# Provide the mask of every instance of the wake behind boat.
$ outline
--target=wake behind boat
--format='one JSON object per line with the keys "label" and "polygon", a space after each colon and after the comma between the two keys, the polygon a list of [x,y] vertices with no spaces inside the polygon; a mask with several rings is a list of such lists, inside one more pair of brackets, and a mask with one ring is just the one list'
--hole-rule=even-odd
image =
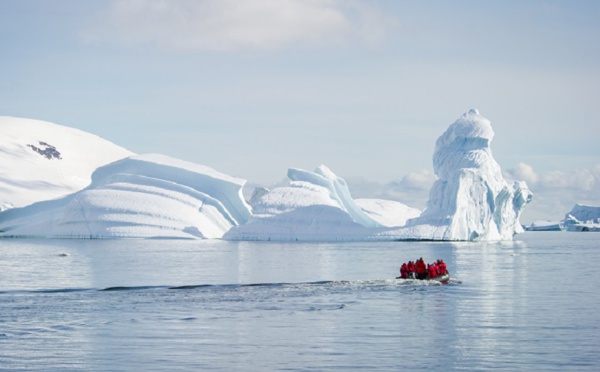
{"label": "wake behind boat", "polygon": [[[449,283],[450,279],[449,272],[446,272],[445,274],[430,278],[423,279],[421,280],[436,281],[445,284]],[[412,277],[407,278],[403,278],[399,276],[395,278],[397,279],[410,280],[418,280],[415,278],[410,278]]]}

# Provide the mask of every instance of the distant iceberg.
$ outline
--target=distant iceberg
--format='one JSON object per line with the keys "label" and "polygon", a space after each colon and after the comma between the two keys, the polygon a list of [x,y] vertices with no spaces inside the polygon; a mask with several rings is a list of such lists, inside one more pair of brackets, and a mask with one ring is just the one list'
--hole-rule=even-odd
{"label": "distant iceberg", "polygon": [[557,221],[543,221],[539,220],[541,221],[535,221],[533,222],[529,225],[525,227],[526,232],[527,231],[560,231],[562,230],[561,223]]}
{"label": "distant iceberg", "polygon": [[250,206],[243,199],[241,189],[245,181],[222,174],[210,168],[160,155],[141,155],[127,158],[99,168],[92,176],[92,184],[84,190],[60,199],[36,203],[27,207],[8,210],[0,214],[0,237],[96,238],[219,238],[233,226],[245,223],[251,216]]}
{"label": "distant iceberg", "polygon": [[536,221],[525,227],[525,230],[530,231],[566,231],[577,232],[600,231],[600,207],[579,204],[575,204],[571,211],[565,214],[565,218],[560,221]]}
{"label": "distant iceberg", "polygon": [[565,215],[565,219],[561,223],[562,230],[571,231],[583,232],[588,231],[600,231],[600,207],[590,206],[579,204],[575,204],[571,211]]}

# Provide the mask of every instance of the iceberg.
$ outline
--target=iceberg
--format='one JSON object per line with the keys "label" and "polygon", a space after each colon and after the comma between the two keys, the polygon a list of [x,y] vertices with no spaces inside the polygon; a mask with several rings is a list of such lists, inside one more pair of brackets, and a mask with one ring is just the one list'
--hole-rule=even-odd
{"label": "iceberg", "polygon": [[[365,240],[376,231],[381,231],[387,224],[398,226],[409,218],[421,212],[397,202],[364,199],[359,202],[354,200],[344,179],[335,175],[328,167],[321,165],[312,172],[293,168],[288,170],[289,185],[270,190],[256,189],[250,201],[255,215],[247,224],[234,227],[224,235],[223,239],[234,240],[321,241],[336,241]],[[397,220],[398,224],[393,224],[392,220]]]}
{"label": "iceberg", "polygon": [[75,129],[44,121],[14,117],[0,116],[0,197],[0,211],[28,205],[40,201],[62,197],[84,188],[90,184],[92,173],[99,167],[129,156],[133,153],[98,136]]}
{"label": "iceberg", "polygon": [[565,215],[565,219],[559,224],[563,230],[570,231],[584,232],[587,231],[600,231],[600,207],[579,204],[575,204],[571,211]]}
{"label": "iceberg", "polygon": [[493,158],[490,145],[494,135],[490,121],[481,115],[476,109],[472,109],[457,120],[438,138],[433,157],[434,171],[438,178],[432,187],[426,209],[419,217],[409,220],[403,228],[384,232],[378,235],[388,238],[402,239],[463,241],[486,240],[511,240],[514,234],[524,232],[519,220],[521,212],[532,199],[532,195],[525,182],[517,181],[509,182],[503,178],[500,166]]}
{"label": "iceberg", "polygon": [[251,215],[250,207],[243,198],[241,191],[245,181],[218,172],[208,167],[160,155],[150,154],[129,157],[99,168],[93,173],[91,185],[83,190],[59,199],[40,202],[21,208],[11,209],[0,213],[0,237],[91,238],[219,238],[233,226],[247,222]]}
{"label": "iceberg", "polygon": [[545,221],[539,220],[533,222],[529,225],[525,227],[526,232],[527,231],[560,231],[562,230],[561,225],[561,223],[557,221]]}

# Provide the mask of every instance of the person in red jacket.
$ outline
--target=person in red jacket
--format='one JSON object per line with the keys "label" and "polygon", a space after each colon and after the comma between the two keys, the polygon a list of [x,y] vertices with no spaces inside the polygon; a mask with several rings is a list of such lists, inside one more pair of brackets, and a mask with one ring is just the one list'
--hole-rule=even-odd
{"label": "person in red jacket", "polygon": [[417,279],[423,280],[427,278],[427,268],[423,258],[421,258],[416,262],[415,267],[415,271]]}
{"label": "person in red jacket", "polygon": [[408,277],[408,271],[407,264],[405,263],[403,263],[400,268],[400,278],[405,279],[409,278]]}
{"label": "person in red jacket", "polygon": [[414,274],[415,272],[415,264],[413,261],[409,261],[407,266],[408,272],[408,274],[409,278],[413,278],[414,280],[415,276]]}
{"label": "person in red jacket", "polygon": [[440,259],[438,259],[437,263],[438,267],[439,275],[442,275],[446,274],[447,270],[446,264]]}
{"label": "person in red jacket", "polygon": [[434,263],[428,266],[428,276],[429,278],[433,278],[438,276],[437,265]]}

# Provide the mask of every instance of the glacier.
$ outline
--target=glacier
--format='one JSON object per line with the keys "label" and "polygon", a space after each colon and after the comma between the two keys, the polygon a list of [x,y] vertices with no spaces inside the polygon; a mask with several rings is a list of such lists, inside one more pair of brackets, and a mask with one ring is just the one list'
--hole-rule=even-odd
{"label": "glacier", "polygon": [[0,211],[28,205],[36,202],[65,196],[82,189],[90,184],[92,173],[99,167],[134,154],[133,153],[98,136],[76,129],[44,121],[16,117],[0,116],[0,176]]}
{"label": "glacier", "polygon": [[59,199],[40,202],[21,208],[10,209],[0,214],[0,237],[88,238],[219,238],[233,226],[247,222],[251,215],[250,207],[243,198],[241,191],[245,181],[218,172],[208,167],[156,154],[131,156],[99,168],[93,173],[91,185],[83,190]]}

